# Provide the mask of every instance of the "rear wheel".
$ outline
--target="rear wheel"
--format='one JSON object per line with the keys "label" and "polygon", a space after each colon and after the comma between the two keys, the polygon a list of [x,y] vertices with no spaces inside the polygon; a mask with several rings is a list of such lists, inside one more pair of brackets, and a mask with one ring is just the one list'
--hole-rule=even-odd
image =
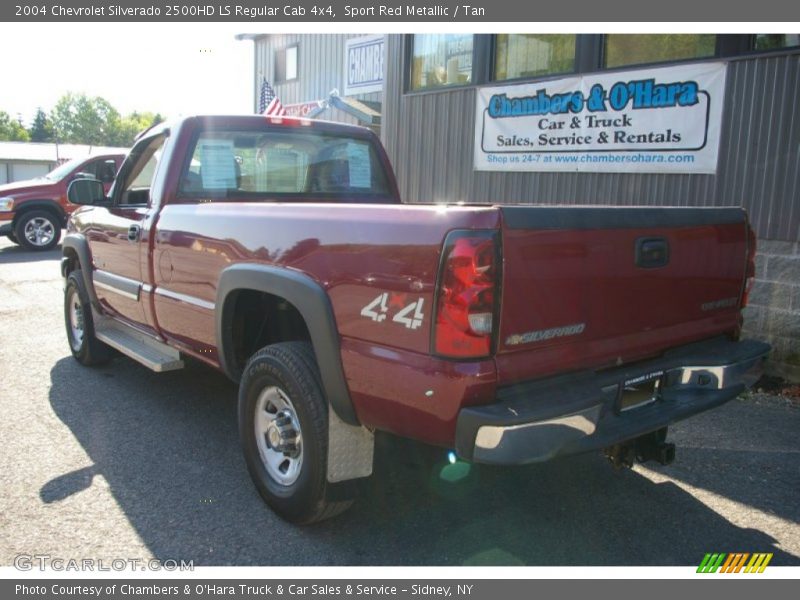
{"label": "rear wheel", "polygon": [[14,234],[19,244],[25,249],[45,251],[53,248],[58,244],[61,232],[60,219],[50,211],[44,210],[32,210],[19,216],[14,228]]}
{"label": "rear wheel", "polygon": [[65,291],[64,309],[66,332],[71,352],[78,362],[86,366],[91,366],[105,363],[112,357],[112,349],[94,336],[94,327],[90,303],[88,297],[80,270],[76,270],[68,275]]}
{"label": "rear wheel", "polygon": [[248,470],[262,498],[283,518],[294,523],[309,523],[332,517],[347,509],[353,502],[349,497],[342,497],[345,486],[328,484],[326,476],[328,419],[327,406],[321,387],[319,371],[309,344],[302,342],[287,342],[267,346],[251,357],[245,369],[239,392],[239,429]]}

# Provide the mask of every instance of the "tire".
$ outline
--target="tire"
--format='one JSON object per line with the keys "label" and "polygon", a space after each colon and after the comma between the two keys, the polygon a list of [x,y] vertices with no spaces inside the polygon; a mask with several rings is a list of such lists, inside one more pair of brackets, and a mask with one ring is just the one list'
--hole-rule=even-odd
{"label": "tire", "polygon": [[15,234],[13,233],[8,233],[6,237],[13,243],[17,245],[19,245],[19,242]]}
{"label": "tire", "polygon": [[79,363],[86,366],[93,366],[103,364],[109,361],[113,354],[112,349],[95,337],[91,307],[80,269],[69,273],[65,289],[64,304],[65,323],[67,338],[72,354]]}
{"label": "tire", "polygon": [[310,344],[303,342],[286,342],[267,346],[252,356],[245,367],[239,391],[239,430],[247,468],[260,495],[279,516],[292,523],[305,524],[330,518],[346,510],[352,504],[351,487],[345,484],[330,485],[326,479],[327,464],[328,407],[323,393],[319,371]]}
{"label": "tire", "polygon": [[19,216],[14,227],[14,234],[19,244],[27,250],[44,251],[51,250],[59,243],[61,231],[61,219],[51,211],[45,210],[31,210]]}

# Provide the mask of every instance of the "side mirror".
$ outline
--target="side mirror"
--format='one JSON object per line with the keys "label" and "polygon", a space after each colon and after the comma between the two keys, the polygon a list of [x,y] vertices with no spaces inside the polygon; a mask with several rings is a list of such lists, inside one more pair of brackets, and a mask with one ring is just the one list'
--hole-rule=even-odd
{"label": "side mirror", "polygon": [[103,183],[95,179],[75,179],[69,184],[67,194],[70,203],[82,205],[94,205],[104,200],[105,196]]}

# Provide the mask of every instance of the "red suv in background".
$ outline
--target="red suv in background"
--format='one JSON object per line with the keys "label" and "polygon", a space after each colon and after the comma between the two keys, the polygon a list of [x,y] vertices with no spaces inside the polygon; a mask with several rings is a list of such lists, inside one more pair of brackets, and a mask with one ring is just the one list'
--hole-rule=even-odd
{"label": "red suv in background", "polygon": [[68,217],[78,206],[70,204],[67,199],[67,186],[75,179],[86,177],[101,180],[108,192],[115,175],[124,158],[124,154],[105,154],[71,160],[61,165],[43,177],[29,180],[0,185],[0,233],[28,250],[49,250],[57,245],[60,238],[61,230],[65,225]]}

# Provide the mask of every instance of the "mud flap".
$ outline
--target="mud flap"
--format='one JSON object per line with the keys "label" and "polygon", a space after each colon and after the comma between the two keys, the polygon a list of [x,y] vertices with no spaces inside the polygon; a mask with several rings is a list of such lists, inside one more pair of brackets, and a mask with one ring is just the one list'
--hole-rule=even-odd
{"label": "mud flap", "polygon": [[329,404],[327,482],[333,483],[371,476],[373,468],[374,440],[374,434],[362,426],[352,426],[341,420]]}

